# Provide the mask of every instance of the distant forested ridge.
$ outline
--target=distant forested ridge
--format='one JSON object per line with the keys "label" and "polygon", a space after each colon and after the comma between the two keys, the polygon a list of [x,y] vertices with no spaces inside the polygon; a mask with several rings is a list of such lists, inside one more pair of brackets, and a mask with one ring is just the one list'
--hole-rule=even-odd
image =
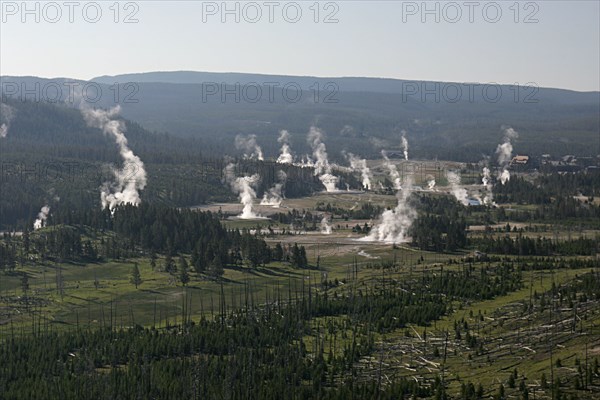
{"label": "distant forested ridge", "polygon": [[[367,78],[327,78],[246,74],[225,74],[182,71],[97,77],[92,81],[101,87],[104,94],[96,106],[108,107],[115,104],[114,92],[116,86],[123,88],[129,84],[133,99],[117,98],[123,109],[123,116],[139,123],[147,129],[198,139],[209,154],[222,155],[230,152],[234,136],[240,133],[256,134],[267,157],[277,157],[279,146],[276,140],[279,130],[286,129],[292,133],[291,146],[299,154],[307,153],[306,133],[310,124],[317,124],[327,133],[327,143],[332,159],[342,160],[339,150],[346,150],[370,158],[379,157],[381,148],[399,149],[400,130],[406,130],[411,144],[411,155],[417,158],[436,158],[463,161],[479,161],[483,155],[492,156],[498,143],[502,140],[501,126],[510,125],[522,134],[515,144],[515,151],[521,154],[539,155],[549,153],[555,156],[570,154],[593,156],[598,154],[600,93],[513,85],[449,83]],[[54,81],[40,78],[3,76],[3,84],[26,84],[28,88]],[[250,99],[250,89],[262,95]]]}

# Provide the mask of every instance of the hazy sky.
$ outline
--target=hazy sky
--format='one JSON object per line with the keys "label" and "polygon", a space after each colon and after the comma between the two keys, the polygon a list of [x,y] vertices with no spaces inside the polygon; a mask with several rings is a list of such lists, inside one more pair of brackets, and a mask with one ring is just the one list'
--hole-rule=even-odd
{"label": "hazy sky", "polygon": [[[422,2],[392,1],[352,1],[320,2],[316,8],[314,1],[230,2],[226,5],[233,13],[224,15],[222,2],[182,1],[148,1],[120,2],[118,15],[110,8],[114,1],[96,2],[80,1],[71,12],[63,0],[47,6],[47,2],[26,2],[31,14],[24,13],[22,1],[2,1],[0,21],[0,73],[4,75],[29,75],[88,79],[99,75],[162,70],[186,70],[328,76],[364,76],[465,82],[534,83],[540,86],[585,90],[600,90],[600,1],[551,1],[519,2],[516,8],[513,1],[427,2],[426,7],[433,12],[426,14]],[[124,23],[125,17],[132,13],[137,22]],[[331,23],[323,22],[329,14]],[[95,16],[98,8],[103,15]]]}

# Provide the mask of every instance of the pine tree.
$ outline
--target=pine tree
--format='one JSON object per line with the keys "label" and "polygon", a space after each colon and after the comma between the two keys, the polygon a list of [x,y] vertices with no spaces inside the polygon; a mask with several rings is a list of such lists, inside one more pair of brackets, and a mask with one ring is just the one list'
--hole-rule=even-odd
{"label": "pine tree", "polygon": [[301,261],[300,260],[300,251],[298,246],[296,242],[292,249],[291,259],[291,263],[293,267],[298,268],[300,268]]}
{"label": "pine tree", "polygon": [[174,262],[170,253],[167,253],[165,259],[164,266],[164,270],[169,273],[171,273],[176,272],[176,266]]}
{"label": "pine tree", "polygon": [[283,258],[283,249],[281,245],[282,244],[278,242],[275,247],[275,250],[273,256],[274,260],[279,261],[281,261]]}
{"label": "pine tree", "polygon": [[508,383],[509,388],[515,388],[515,378],[513,374],[512,374],[509,376]]}
{"label": "pine tree", "polygon": [[300,246],[300,268],[307,268],[308,266],[308,262],[305,248],[304,246]]}
{"label": "pine tree", "polygon": [[150,257],[150,264],[153,272],[155,270],[157,257],[155,252],[153,250]]}
{"label": "pine tree", "polygon": [[135,263],[133,267],[130,279],[130,282],[135,285],[136,290],[138,287],[142,282],[141,275],[137,263]]}
{"label": "pine tree", "polygon": [[179,278],[184,287],[190,281],[190,277],[188,271],[188,265],[184,257],[180,255],[179,262],[179,269],[180,273]]}

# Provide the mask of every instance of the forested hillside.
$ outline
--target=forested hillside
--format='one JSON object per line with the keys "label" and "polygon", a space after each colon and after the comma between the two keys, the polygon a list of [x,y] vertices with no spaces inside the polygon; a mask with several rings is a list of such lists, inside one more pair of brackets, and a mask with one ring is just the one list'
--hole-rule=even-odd
{"label": "forested hillside", "polygon": [[[116,145],[98,129],[88,127],[79,110],[63,104],[51,104],[43,102],[6,101],[15,113],[7,137],[0,140],[0,159],[2,163],[2,178],[0,182],[0,228],[30,225],[42,206],[48,204],[54,210],[83,210],[100,207],[99,187],[111,177],[111,166],[123,167]],[[221,157],[210,152],[200,141],[193,138],[181,138],[163,133],[150,132],[134,122],[126,121],[126,135],[130,146],[143,162],[148,174],[148,184],[141,194],[144,201],[178,207],[198,205],[210,201],[235,199],[234,195],[223,181],[223,170],[227,164]],[[314,190],[320,190],[321,184],[310,170],[289,166],[282,167],[272,162],[258,163],[244,163],[242,159],[238,167],[240,173],[260,173],[262,178],[256,190],[260,196],[278,180],[277,171],[282,170],[288,175],[288,181],[283,194],[290,197],[310,194]],[[138,166],[129,164],[127,172],[134,176],[137,172]],[[349,183],[356,184],[355,177],[345,176]],[[233,147],[233,141],[227,145]]]}

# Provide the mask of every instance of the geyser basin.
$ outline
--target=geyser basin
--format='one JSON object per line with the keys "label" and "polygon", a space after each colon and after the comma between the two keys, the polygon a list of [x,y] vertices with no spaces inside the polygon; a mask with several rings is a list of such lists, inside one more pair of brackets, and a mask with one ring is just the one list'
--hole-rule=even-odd
{"label": "geyser basin", "polygon": [[239,216],[231,216],[226,219],[231,220],[241,220],[245,221],[262,220],[268,220],[271,218],[260,216],[245,217]]}
{"label": "geyser basin", "polygon": [[397,240],[395,240],[391,238],[384,238],[380,240],[369,236],[364,236],[366,237],[357,238],[352,240],[359,242],[377,243],[384,244],[396,244],[409,243],[413,240],[412,239],[411,237],[405,237],[401,239]]}

